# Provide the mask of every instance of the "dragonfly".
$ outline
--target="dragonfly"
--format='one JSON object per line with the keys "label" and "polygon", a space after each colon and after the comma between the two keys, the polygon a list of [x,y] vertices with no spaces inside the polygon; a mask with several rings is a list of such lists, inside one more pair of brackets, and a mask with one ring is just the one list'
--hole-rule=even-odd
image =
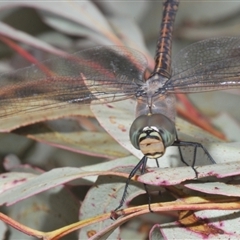
{"label": "dragonfly", "polygon": [[175,146],[179,148],[180,159],[184,162],[180,146],[190,146],[194,147],[193,165],[194,167],[197,151],[201,147],[212,163],[216,163],[204,146],[199,143],[179,140],[175,126],[175,93],[189,93],[227,89],[240,87],[240,37],[231,37],[213,38],[195,43],[181,50],[171,62],[171,54],[173,26],[179,3],[178,0],[165,0],[163,4],[163,14],[162,21],[155,59],[155,68],[146,80],[144,75],[148,65],[144,55],[133,49],[121,46],[99,46],[72,54],[45,61],[43,63],[50,71],[42,71],[36,65],[25,68],[0,76],[0,119],[44,111],[63,107],[67,107],[71,104],[89,104],[96,99],[100,104],[132,98],[137,100],[136,117],[131,127],[129,134],[132,145],[143,153],[143,157],[130,173],[126,183],[122,198],[119,205],[115,210],[116,211],[122,207],[126,196],[128,186],[131,179],[139,169],[144,173],[148,159],[158,159],[162,157],[169,146]]}

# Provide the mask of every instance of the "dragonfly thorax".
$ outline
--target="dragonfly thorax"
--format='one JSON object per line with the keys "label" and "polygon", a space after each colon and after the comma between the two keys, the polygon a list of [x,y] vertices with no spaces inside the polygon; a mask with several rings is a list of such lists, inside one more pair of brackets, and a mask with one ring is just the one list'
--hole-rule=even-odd
{"label": "dragonfly thorax", "polygon": [[153,75],[153,76],[146,80],[146,81],[138,90],[136,97],[137,97],[137,101],[136,116],[156,114],[162,114],[166,116],[174,122],[175,116],[175,98],[174,94],[168,94],[165,85],[169,80],[168,78],[161,76],[157,73]]}
{"label": "dragonfly thorax", "polygon": [[134,147],[141,150],[143,154],[149,158],[153,158],[155,159],[160,157],[164,154],[167,147],[172,145],[176,138],[176,132],[174,124],[170,119],[165,116],[161,114],[153,114],[151,115],[142,115],[135,119],[130,129],[130,140]]}
{"label": "dragonfly thorax", "polygon": [[161,94],[164,93],[164,85],[168,80],[168,78],[162,76],[156,73],[148,79],[147,79],[145,83],[142,87],[148,98],[152,98],[153,97],[157,94]]}

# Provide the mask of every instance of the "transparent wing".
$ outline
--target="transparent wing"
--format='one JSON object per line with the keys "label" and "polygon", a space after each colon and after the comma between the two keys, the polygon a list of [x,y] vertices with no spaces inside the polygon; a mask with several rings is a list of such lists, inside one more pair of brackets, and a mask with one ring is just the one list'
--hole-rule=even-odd
{"label": "transparent wing", "polygon": [[[62,106],[68,104],[75,103],[88,104],[92,100],[97,98],[106,101],[104,102],[118,101],[125,98],[133,96],[136,92],[138,85],[142,83],[143,74],[147,66],[147,62],[144,56],[140,53],[132,49],[124,47],[112,46],[114,47],[97,47],[81,51],[65,58],[61,57],[42,62],[51,71],[45,74],[35,65],[30,67],[18,70],[9,74],[0,75],[0,117],[18,113],[24,113],[28,111],[37,111]],[[94,90],[94,95],[90,90]]]}
{"label": "transparent wing", "polygon": [[172,70],[172,76],[166,85],[166,89],[170,92],[176,92],[185,93],[217,90],[240,87],[240,37],[224,37],[222,38],[215,38],[198,42],[187,47],[180,51],[173,61]]}

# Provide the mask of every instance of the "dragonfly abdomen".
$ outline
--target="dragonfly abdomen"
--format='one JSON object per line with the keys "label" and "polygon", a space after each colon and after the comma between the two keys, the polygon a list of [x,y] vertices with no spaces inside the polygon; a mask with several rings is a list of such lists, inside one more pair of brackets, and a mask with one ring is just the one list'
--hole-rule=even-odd
{"label": "dragonfly abdomen", "polygon": [[155,67],[153,73],[157,73],[168,78],[170,78],[171,74],[171,57],[172,39],[173,25],[175,18],[176,13],[178,8],[179,0],[175,0],[171,1],[165,1],[164,5],[162,21],[160,34],[159,39],[157,43],[157,50],[155,58]]}

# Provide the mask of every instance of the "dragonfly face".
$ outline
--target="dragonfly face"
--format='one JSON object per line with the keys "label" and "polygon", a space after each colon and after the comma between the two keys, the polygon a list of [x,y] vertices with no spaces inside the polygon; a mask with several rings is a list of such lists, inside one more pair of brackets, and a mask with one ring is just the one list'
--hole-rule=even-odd
{"label": "dragonfly face", "polygon": [[167,117],[161,114],[152,114],[150,115],[142,115],[135,119],[135,120],[131,126],[130,131],[130,138],[131,142],[135,148],[140,149],[145,156],[149,158],[153,158],[155,159],[161,157],[165,153],[166,147],[171,146],[176,139],[176,132],[174,123]]}

